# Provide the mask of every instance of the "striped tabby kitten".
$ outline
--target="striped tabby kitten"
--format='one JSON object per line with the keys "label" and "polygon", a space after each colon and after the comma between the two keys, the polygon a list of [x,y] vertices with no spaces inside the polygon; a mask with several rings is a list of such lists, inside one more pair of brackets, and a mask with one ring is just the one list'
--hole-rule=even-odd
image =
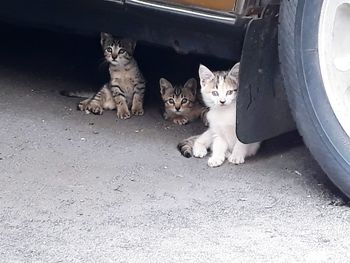
{"label": "striped tabby kitten", "polygon": [[207,155],[209,147],[213,153],[207,162],[210,167],[217,167],[224,163],[227,157],[229,162],[236,164],[244,163],[246,157],[255,155],[260,146],[260,142],[251,144],[244,144],[239,141],[236,134],[236,100],[238,88],[239,62],[229,71],[212,72],[204,66],[200,64],[199,72],[201,87],[201,91],[205,104],[210,108],[207,116],[209,123],[209,129],[201,135],[191,137],[178,144],[178,148],[185,157],[191,157],[193,151],[193,156],[201,158]]}
{"label": "striped tabby kitten", "polygon": [[136,43],[132,40],[123,38],[117,38],[107,33],[101,33],[101,45],[103,49],[105,59],[109,64],[110,82],[104,85],[95,95],[88,99],[81,101],[78,106],[78,109],[87,113],[102,114],[104,110],[108,110],[117,109],[117,117],[121,119],[127,119],[131,117],[131,114],[136,115],[144,115],[143,103],[145,90],[145,81],[136,61],[133,57],[133,53],[135,48]]}
{"label": "striped tabby kitten", "polygon": [[201,117],[205,125],[207,123],[206,118],[207,108],[201,105],[196,96],[197,90],[197,81],[193,78],[189,79],[184,85],[177,85],[173,86],[169,81],[162,77],[159,82],[160,84],[160,91],[164,104],[164,112],[163,116],[165,120],[169,120],[177,124],[182,125],[186,124],[195,120]]}

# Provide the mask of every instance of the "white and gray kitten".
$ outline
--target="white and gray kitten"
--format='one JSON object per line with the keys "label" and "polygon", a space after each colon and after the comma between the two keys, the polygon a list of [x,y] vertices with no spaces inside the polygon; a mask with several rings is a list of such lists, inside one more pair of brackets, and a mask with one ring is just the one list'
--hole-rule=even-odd
{"label": "white and gray kitten", "polygon": [[202,97],[206,105],[210,108],[207,117],[209,124],[209,129],[200,135],[191,137],[181,142],[178,146],[182,154],[186,157],[194,156],[200,158],[204,158],[207,154],[209,148],[212,152],[212,156],[207,160],[210,167],[216,167],[222,165],[227,157],[229,162],[236,164],[240,164],[245,162],[245,158],[256,154],[260,146],[260,142],[251,144],[244,144],[238,140],[236,133],[236,101],[238,90],[239,62],[229,71],[223,71],[213,72],[201,64],[199,68],[199,73]]}

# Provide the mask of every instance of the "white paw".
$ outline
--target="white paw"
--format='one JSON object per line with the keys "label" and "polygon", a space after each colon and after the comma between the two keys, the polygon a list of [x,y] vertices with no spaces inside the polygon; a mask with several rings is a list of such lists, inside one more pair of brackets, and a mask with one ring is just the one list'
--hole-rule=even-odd
{"label": "white paw", "polygon": [[198,158],[202,158],[206,156],[207,154],[207,150],[203,145],[199,144],[195,144],[193,148],[193,156]]}
{"label": "white paw", "polygon": [[217,167],[223,164],[225,160],[225,158],[211,157],[208,160],[208,166],[213,167]]}
{"label": "white paw", "polygon": [[231,163],[239,165],[237,164],[243,164],[245,161],[245,156],[240,154],[233,153],[228,157],[228,161]]}

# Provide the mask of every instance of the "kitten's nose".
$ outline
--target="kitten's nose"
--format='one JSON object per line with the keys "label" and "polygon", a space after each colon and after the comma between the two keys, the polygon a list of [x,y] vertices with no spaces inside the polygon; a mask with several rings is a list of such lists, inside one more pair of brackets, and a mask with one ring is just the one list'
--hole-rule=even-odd
{"label": "kitten's nose", "polygon": [[221,105],[222,104],[225,104],[226,100],[220,100]]}
{"label": "kitten's nose", "polygon": [[112,59],[115,60],[116,59],[118,55],[116,54],[112,54]]}
{"label": "kitten's nose", "polygon": [[175,107],[176,111],[179,111],[180,109],[180,107]]}

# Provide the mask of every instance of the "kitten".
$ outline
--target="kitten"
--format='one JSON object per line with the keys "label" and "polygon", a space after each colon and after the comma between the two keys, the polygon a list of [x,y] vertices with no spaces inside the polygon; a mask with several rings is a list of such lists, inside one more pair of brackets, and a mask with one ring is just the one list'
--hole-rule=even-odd
{"label": "kitten", "polygon": [[87,113],[102,114],[104,110],[117,110],[117,117],[121,119],[127,119],[131,117],[131,114],[136,115],[143,115],[144,113],[143,105],[145,89],[145,81],[136,61],[133,56],[136,42],[132,40],[124,38],[117,38],[107,33],[101,33],[101,45],[104,52],[104,56],[109,65],[110,81],[106,84],[93,96],[88,99],[81,101],[78,106],[78,109]]}
{"label": "kitten", "polygon": [[206,115],[208,109],[200,104],[197,98],[197,81],[193,78],[189,79],[184,85],[177,85],[173,86],[169,81],[162,77],[159,82],[160,84],[160,91],[164,104],[164,112],[163,116],[165,120],[169,120],[177,124],[182,125],[186,124],[200,118],[203,120],[204,124],[207,124]]}
{"label": "kitten", "polygon": [[240,164],[245,162],[245,158],[256,154],[260,146],[260,142],[249,144],[244,144],[239,141],[236,134],[236,101],[238,89],[239,62],[229,71],[212,72],[206,67],[200,64],[199,72],[201,91],[205,104],[210,108],[207,116],[209,123],[209,127],[207,131],[198,136],[193,136],[179,143],[178,148],[185,157],[191,157],[192,153],[194,157],[202,158],[207,155],[209,147],[213,153],[207,162],[210,167],[216,167],[222,165],[227,157],[229,162],[236,164]]}

